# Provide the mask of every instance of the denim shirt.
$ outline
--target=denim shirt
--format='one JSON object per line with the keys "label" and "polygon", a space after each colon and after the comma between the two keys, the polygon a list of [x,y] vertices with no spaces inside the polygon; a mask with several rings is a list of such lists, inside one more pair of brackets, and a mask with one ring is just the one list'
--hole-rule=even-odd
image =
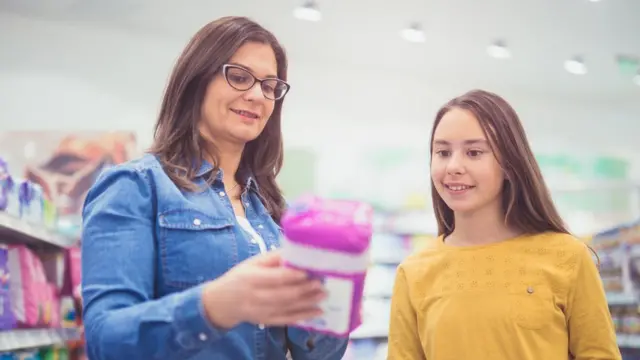
{"label": "denim shirt", "polygon": [[[204,191],[192,192],[181,191],[167,176],[155,156],[146,155],[139,159],[105,170],[88,193],[83,211],[82,260],[82,287],[84,323],[88,357],[93,360],[212,360],[284,360],[288,347],[294,360],[337,360],[343,358],[348,341],[289,327],[266,327],[245,323],[226,331],[213,326],[204,315],[201,295],[204,283],[219,277],[243,260],[260,253],[259,245],[252,242],[238,223],[224,189],[220,172],[212,187],[206,186],[205,178],[213,169],[209,163],[203,164],[194,182],[203,186]],[[279,245],[280,228],[267,212],[260,199],[258,184],[249,176],[241,197],[248,221],[264,240],[269,250]]]}

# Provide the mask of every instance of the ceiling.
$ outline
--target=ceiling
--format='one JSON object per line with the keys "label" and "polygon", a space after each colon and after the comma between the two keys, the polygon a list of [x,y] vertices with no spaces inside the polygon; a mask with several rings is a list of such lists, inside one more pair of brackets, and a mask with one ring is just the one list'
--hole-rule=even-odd
{"label": "ceiling", "polygon": [[[245,15],[256,19],[274,32],[284,43],[293,61],[319,65],[317,71],[341,69],[364,71],[372,76],[397,76],[427,87],[437,84],[459,84],[466,87],[489,86],[516,89],[523,92],[594,96],[640,101],[640,86],[633,84],[629,75],[621,75],[615,61],[616,54],[640,55],[640,0],[602,0],[598,2],[583,0],[422,0],[319,0],[318,4],[323,13],[323,21],[316,23],[304,22],[293,18],[292,11],[300,2],[295,0],[236,0],[232,1],[192,0],[175,1],[167,0],[33,0],[0,0],[0,11],[11,12],[25,16],[110,27],[156,36],[171,42],[183,42],[206,22],[223,15]],[[426,43],[407,43],[399,35],[401,29],[414,21],[422,22],[426,33]],[[513,53],[513,59],[499,60],[487,56],[486,46],[496,39],[505,39]],[[562,62],[575,55],[584,56],[590,73],[583,76],[571,75],[564,70]]]}

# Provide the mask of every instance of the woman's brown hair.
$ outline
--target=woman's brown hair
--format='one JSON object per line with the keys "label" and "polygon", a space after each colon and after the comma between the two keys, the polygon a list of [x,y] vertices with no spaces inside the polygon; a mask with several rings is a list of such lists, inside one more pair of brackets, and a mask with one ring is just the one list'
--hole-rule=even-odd
{"label": "woman's brown hair", "polygon": [[[155,129],[154,140],[150,152],[158,156],[166,173],[177,186],[184,190],[191,191],[199,190],[194,181],[195,175],[202,165],[206,150],[204,138],[200,134],[198,126],[201,116],[201,108],[208,85],[240,47],[249,41],[266,44],[272,47],[277,61],[277,76],[283,80],[287,81],[287,58],[284,50],[273,34],[255,22],[245,17],[223,17],[206,25],[194,35],[177,60],[166,87]],[[242,157],[240,167],[251,172],[259,186],[260,194],[265,206],[275,221],[279,223],[285,204],[282,193],[276,182],[276,177],[282,167],[283,159],[283,149],[281,129],[281,116],[283,99],[276,101],[273,112],[261,134],[254,140],[246,144]],[[213,159],[214,168],[218,168],[218,154],[207,152]],[[216,172],[212,172],[206,183],[210,184],[215,180]],[[245,179],[237,178],[239,184]]]}
{"label": "woman's brown hair", "polygon": [[[430,144],[433,149],[434,133],[444,115],[454,108],[464,109],[472,113],[478,120],[505,174],[502,195],[502,205],[505,212],[505,224],[527,234],[536,234],[549,231],[563,233],[569,233],[553,202],[549,191],[544,181],[539,167],[528,142],[524,129],[516,112],[508,102],[498,95],[482,90],[474,90],[451,100],[438,111],[433,125]],[[431,188],[433,204],[438,225],[438,234],[446,236],[454,230],[454,214],[437,192],[432,180]]]}

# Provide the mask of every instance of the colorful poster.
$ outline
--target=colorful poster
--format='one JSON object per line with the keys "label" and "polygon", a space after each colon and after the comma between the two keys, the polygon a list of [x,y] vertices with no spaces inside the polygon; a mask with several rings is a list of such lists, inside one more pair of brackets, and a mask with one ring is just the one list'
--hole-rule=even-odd
{"label": "colorful poster", "polygon": [[58,217],[58,226],[77,229],[85,196],[99,174],[106,167],[124,162],[137,155],[135,134],[128,132],[81,132],[21,131],[0,133],[0,157],[6,161],[11,175],[19,181],[28,180],[42,186],[44,198],[51,202],[57,211]]}

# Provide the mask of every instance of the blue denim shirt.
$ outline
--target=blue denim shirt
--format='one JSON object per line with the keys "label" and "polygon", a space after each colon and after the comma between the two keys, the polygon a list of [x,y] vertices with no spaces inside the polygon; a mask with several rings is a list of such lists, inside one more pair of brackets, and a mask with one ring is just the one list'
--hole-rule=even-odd
{"label": "blue denim shirt", "polygon": [[[213,360],[284,360],[288,346],[294,360],[337,360],[343,357],[347,344],[347,339],[338,339],[290,327],[264,327],[246,323],[228,331],[217,329],[204,316],[201,295],[203,284],[222,275],[236,264],[260,252],[258,244],[252,243],[237,222],[221,181],[221,173],[211,188],[206,186],[204,176],[213,170],[211,165],[205,163],[198,173],[195,183],[205,185],[202,192],[185,192],[178,189],[165,173],[155,156],[147,155],[140,159],[108,169],[101,175],[88,194],[83,211],[82,264],[82,291],[84,306],[84,323],[88,355],[91,360]],[[247,219],[271,249],[278,246],[280,229],[267,212],[258,195],[258,184],[249,176],[242,197]]]}

